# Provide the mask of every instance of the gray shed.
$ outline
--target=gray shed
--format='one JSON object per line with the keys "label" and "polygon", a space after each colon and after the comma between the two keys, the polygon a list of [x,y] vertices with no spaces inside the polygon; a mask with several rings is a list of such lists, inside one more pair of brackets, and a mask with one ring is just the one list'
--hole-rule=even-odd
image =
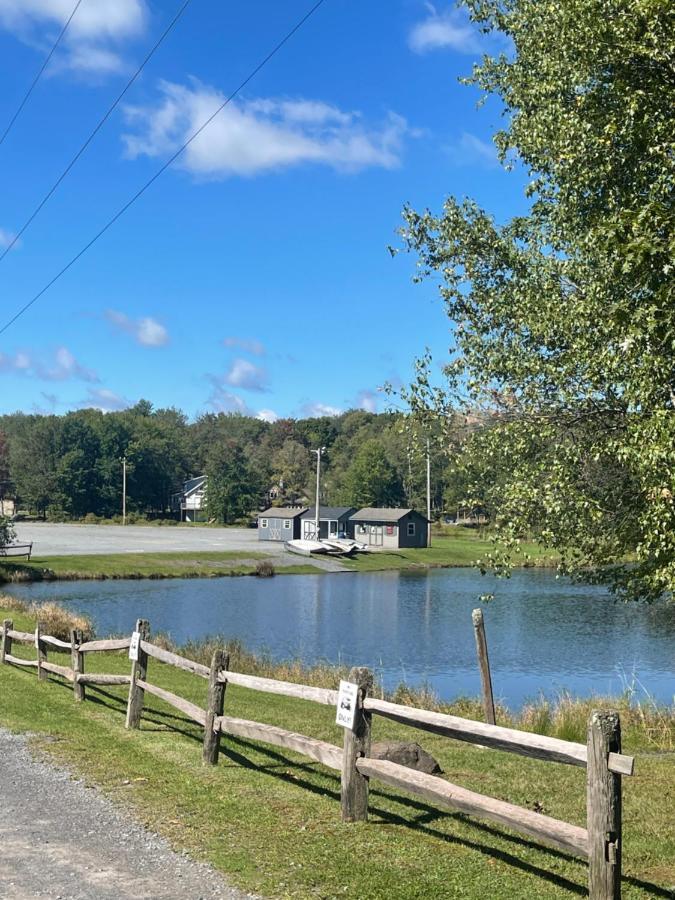
{"label": "gray shed", "polygon": [[412,509],[392,508],[365,508],[356,512],[349,518],[354,529],[353,538],[373,548],[389,549],[427,547],[429,523],[425,516]]}
{"label": "gray shed", "polygon": [[[353,526],[350,520],[351,515],[356,512],[356,507],[335,507],[319,506],[319,539],[345,537],[353,537]],[[302,514],[302,538],[309,539],[315,539],[315,507],[312,507]]]}
{"label": "gray shed", "polygon": [[258,515],[258,540],[283,541],[301,538],[301,516],[307,511],[307,507],[271,507]]}

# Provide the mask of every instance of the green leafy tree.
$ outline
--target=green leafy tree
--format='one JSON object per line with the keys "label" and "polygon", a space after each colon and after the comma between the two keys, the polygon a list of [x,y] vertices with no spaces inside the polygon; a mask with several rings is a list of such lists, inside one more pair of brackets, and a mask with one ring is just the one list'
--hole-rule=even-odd
{"label": "green leafy tree", "polygon": [[283,485],[284,496],[291,502],[295,502],[306,490],[309,482],[311,469],[311,461],[308,449],[302,443],[288,438],[276,453],[273,460],[273,471],[275,480]]}
{"label": "green leafy tree", "polygon": [[214,446],[207,461],[206,472],[208,478],[206,490],[207,508],[210,517],[224,524],[231,524],[249,513],[256,507],[260,491],[260,484],[250,466],[242,446],[231,440]]}
{"label": "green leafy tree", "polygon": [[489,472],[502,472],[489,499],[498,511],[496,523],[502,547],[509,547],[523,530],[537,530],[541,538],[563,552],[565,570],[590,574],[633,597],[672,596],[675,585],[675,305],[673,282],[675,238],[675,14],[671,0],[571,0],[545,5],[538,0],[467,0],[466,6],[484,30],[505,34],[514,52],[484,59],[468,81],[502,102],[507,126],[494,137],[503,161],[516,160],[528,173],[529,212],[500,225],[473,201],[448,199],[440,216],[405,209],[405,245],[419,255],[421,275],[438,272],[447,313],[456,324],[447,395],[440,397],[432,387],[428,360],[423,361],[411,401],[488,409],[491,425],[472,436],[468,453]]}
{"label": "green leafy tree", "polygon": [[393,507],[400,505],[403,501],[403,490],[400,478],[382,446],[377,440],[372,439],[364,442],[356,454],[345,476],[344,491],[344,502],[349,505],[360,507],[378,506]]}

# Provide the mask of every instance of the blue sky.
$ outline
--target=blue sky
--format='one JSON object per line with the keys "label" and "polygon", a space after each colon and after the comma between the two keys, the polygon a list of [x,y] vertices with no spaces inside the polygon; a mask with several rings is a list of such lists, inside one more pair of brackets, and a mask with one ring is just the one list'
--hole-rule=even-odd
{"label": "blue sky", "polygon": [[[177,405],[192,416],[208,411],[241,411],[265,417],[313,415],[355,407],[383,409],[382,382],[410,379],[413,360],[429,345],[440,364],[446,354],[449,326],[433,283],[412,285],[413,257],[389,255],[404,203],[439,210],[446,195],[472,196],[502,220],[523,208],[521,174],[504,172],[496,162],[490,138],[500,121],[496,103],[476,108],[477,92],[457,83],[489,44],[452,5],[403,0],[354,2],[329,0],[130,210],[38,301],[0,337],[0,411],[62,411],[87,406],[116,410],[145,397],[157,406]],[[0,309],[3,324],[53,276],[141,186],[309,8],[308,0],[254,0],[246,5],[194,0],[67,179],[0,265]],[[60,47],[0,150],[0,247],[6,246],[66,165],[181,4],[167,0],[82,0]],[[75,0],[0,0],[0,131],[4,128],[73,7]]]}

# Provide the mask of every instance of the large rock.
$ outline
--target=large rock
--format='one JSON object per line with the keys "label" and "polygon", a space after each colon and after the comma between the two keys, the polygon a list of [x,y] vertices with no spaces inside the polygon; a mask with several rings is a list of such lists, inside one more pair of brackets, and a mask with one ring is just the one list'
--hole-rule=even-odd
{"label": "large rock", "polygon": [[375,742],[371,744],[370,758],[389,761],[432,775],[441,774],[442,770],[436,760],[417,743],[412,741],[390,741],[388,742]]}

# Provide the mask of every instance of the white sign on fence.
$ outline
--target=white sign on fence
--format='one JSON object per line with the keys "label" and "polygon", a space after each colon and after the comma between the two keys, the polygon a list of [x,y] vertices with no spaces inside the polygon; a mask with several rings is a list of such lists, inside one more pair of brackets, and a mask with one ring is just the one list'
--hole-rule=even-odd
{"label": "white sign on fence", "polygon": [[39,650],[39,646],[40,642],[39,637],[39,627],[36,626],[35,630],[34,639],[34,645],[36,650]]}
{"label": "white sign on fence", "polygon": [[337,704],[336,724],[340,725],[346,728],[353,729],[358,699],[358,685],[356,684],[340,680]]}
{"label": "white sign on fence", "polygon": [[129,651],[128,655],[130,660],[134,661],[138,661],[141,636],[140,632],[134,631],[131,636]]}

